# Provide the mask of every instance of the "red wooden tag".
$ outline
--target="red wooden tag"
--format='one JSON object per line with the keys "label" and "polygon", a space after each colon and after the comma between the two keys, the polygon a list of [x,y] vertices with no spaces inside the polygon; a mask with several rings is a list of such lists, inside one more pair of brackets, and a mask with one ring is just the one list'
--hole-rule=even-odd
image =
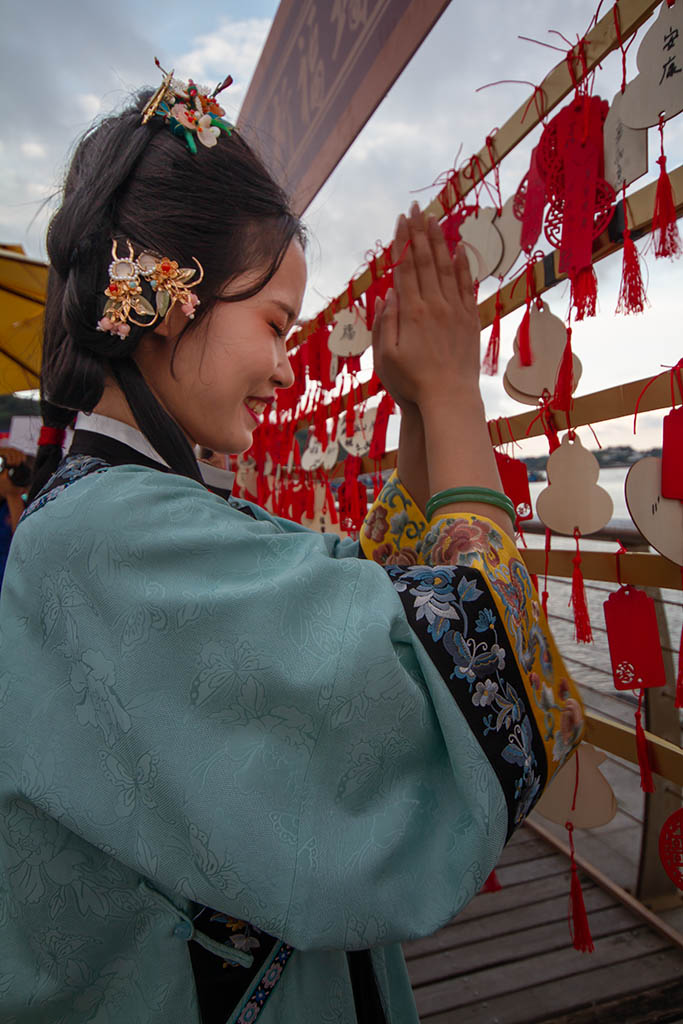
{"label": "red wooden tag", "polygon": [[495,456],[504,492],[513,501],[518,522],[533,518],[533,512],[529,486],[527,468],[525,463],[500,452],[496,451]]}
{"label": "red wooden tag", "polygon": [[683,501],[683,405],[668,413],[663,422],[662,469],[662,476],[661,493],[663,497]]}
{"label": "red wooden tag", "polygon": [[527,254],[531,252],[540,234],[543,220],[543,212],[546,200],[546,192],[545,185],[539,172],[537,158],[537,148],[532,153],[525,198],[521,237],[521,247]]}
{"label": "red wooden tag", "polygon": [[600,129],[599,98],[582,97],[562,110],[564,117],[559,119],[559,139],[564,166],[563,197],[564,201],[562,239],[559,267],[561,272],[575,271],[590,264],[593,236],[595,201],[602,143]]}
{"label": "red wooden tag", "polygon": [[665,685],[666,679],[654,602],[644,591],[627,585],[612,593],[603,605],[615,687],[619,690],[630,690]]}
{"label": "red wooden tag", "polygon": [[678,809],[665,822],[659,835],[659,855],[663,866],[669,878],[679,889],[683,890],[683,809]]}

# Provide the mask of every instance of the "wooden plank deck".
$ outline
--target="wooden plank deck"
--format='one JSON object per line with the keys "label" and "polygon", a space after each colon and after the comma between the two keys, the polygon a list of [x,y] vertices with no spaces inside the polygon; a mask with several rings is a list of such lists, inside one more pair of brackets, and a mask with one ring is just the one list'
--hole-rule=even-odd
{"label": "wooden plank deck", "polygon": [[426,1024],[608,1024],[680,1024],[683,1020],[683,955],[611,894],[585,878],[581,881],[596,952],[582,955],[572,948],[567,919],[570,876],[568,860],[524,827],[517,832],[504,851],[496,871],[503,888],[498,892],[480,894],[454,921],[434,935],[403,946],[421,1020]]}

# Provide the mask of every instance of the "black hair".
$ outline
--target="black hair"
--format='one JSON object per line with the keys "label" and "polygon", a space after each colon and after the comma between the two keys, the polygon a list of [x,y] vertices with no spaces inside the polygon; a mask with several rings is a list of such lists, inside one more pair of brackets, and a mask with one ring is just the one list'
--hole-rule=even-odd
{"label": "black hair", "polygon": [[[50,223],[46,240],[50,264],[46,304],[41,379],[41,406],[45,425],[62,428],[71,424],[76,410],[91,412],[102,396],[106,377],[111,374],[123,392],[141,431],[174,471],[200,480],[194,453],[181,429],[155,398],[132,356],[145,329],[133,324],[126,338],[96,330],[102,316],[113,240],[118,240],[119,256],[126,257],[130,240],[136,256],[146,251],[175,260],[183,267],[194,267],[193,257],[203,266],[204,279],[195,289],[201,301],[194,323],[207,316],[227,285],[247,270],[264,268],[260,277],[246,290],[229,296],[233,302],[255,295],[274,275],[293,237],[304,243],[304,231],[286,196],[263,163],[237,131],[222,135],[212,149],[199,145],[196,155],[155,115],[143,126],[140,115],[152,93],[145,89],[120,114],[109,117],[87,132],[76,148],[64,186],[62,204]],[[55,470],[62,451],[55,444],[39,448],[31,493],[33,497]]]}

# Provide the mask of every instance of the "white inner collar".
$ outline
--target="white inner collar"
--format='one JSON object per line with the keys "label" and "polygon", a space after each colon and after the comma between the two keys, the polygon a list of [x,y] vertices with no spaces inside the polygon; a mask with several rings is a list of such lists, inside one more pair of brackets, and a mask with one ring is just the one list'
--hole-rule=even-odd
{"label": "white inner collar", "polygon": [[[110,437],[122,443],[164,466],[168,467],[168,463],[162,458],[138,429],[120,421],[100,414],[79,412],[76,421],[74,429],[87,431]],[[235,474],[228,470],[223,470],[199,461],[199,469],[205,484],[210,487],[230,490],[233,486]]]}
{"label": "white inner collar", "polygon": [[100,414],[79,412],[75,424],[75,430],[84,430],[110,437],[122,443],[164,466],[168,466],[167,462],[162,458],[138,429],[115,419]]}

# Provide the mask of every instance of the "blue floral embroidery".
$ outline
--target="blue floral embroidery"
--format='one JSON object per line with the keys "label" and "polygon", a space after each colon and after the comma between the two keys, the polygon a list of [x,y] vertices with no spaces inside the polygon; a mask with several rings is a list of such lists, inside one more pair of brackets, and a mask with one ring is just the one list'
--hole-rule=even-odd
{"label": "blue floral embroidery", "polygon": [[293,947],[283,942],[278,951],[263,973],[261,980],[245,1005],[237,1019],[236,1024],[252,1024],[259,1016],[267,1000],[278,982],[287,963],[293,952]]}
{"label": "blue floral embroidery", "polygon": [[62,461],[55,472],[36,497],[28,506],[21,517],[20,522],[53,500],[72,483],[92,473],[101,473],[110,468],[110,464],[103,460],[86,455],[67,455]]}
{"label": "blue floral embroidery", "polygon": [[385,567],[395,588],[401,596],[408,618],[452,692],[497,774],[505,791],[510,814],[510,831],[526,816],[540,793],[543,779],[547,773],[545,754],[508,638],[508,632],[520,647],[523,642],[521,619],[513,622],[512,611],[506,607],[506,624],[501,623],[491,596],[482,585],[482,576],[475,570],[461,566]]}

